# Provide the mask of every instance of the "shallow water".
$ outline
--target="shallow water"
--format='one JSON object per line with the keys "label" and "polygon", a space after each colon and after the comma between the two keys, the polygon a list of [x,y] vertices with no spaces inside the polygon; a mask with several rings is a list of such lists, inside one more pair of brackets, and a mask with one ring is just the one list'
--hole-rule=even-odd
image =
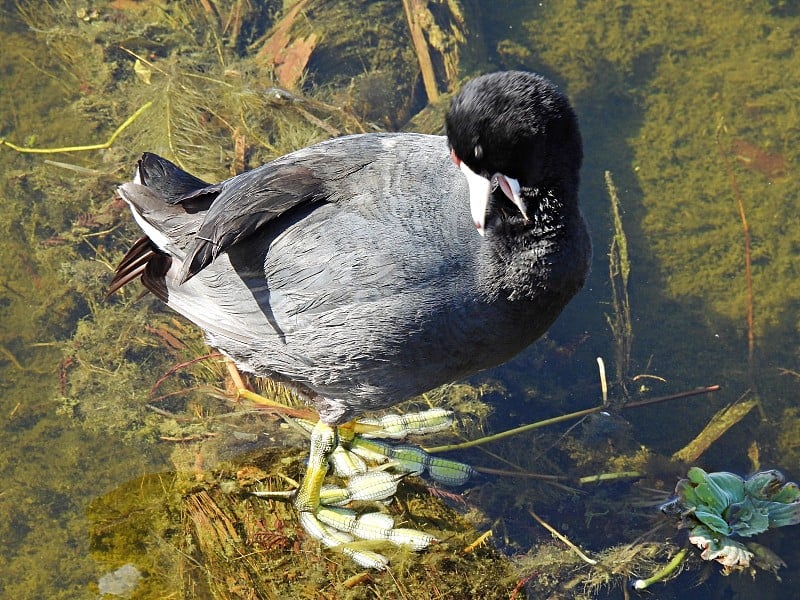
{"label": "shallow water", "polygon": [[[19,598],[96,598],[116,570],[131,563],[143,577],[130,576],[132,597],[247,597],[248,582],[234,581],[207,541],[189,499],[233,481],[243,486],[252,465],[297,471],[305,442],[270,418],[224,398],[225,372],[215,361],[190,362],[207,352],[196,330],[135,290],[107,302],[104,295],[114,265],[138,233],[112,192],[144,149],[168,154],[204,178],[216,179],[334,134],[377,128],[420,129],[426,94],[403,13],[385,2],[310,2],[292,34],[312,47],[305,78],[295,82],[306,103],[266,102],[267,88],[292,81],[269,79],[270,67],[254,63],[282,3],[196,2],[162,5],[157,2],[5,2],[0,17],[0,138],[23,147],[49,148],[102,143],[136,110],[153,102],[108,148],[49,154],[23,153],[1,146],[0,349],[2,446],[0,450],[0,596]],[[591,0],[559,3],[469,2],[436,5],[437,36],[428,29],[441,104],[460,79],[497,68],[528,68],[551,76],[573,99],[586,144],[581,197],[596,245],[591,279],[548,336],[510,364],[472,378],[472,388],[452,388],[442,398],[459,410],[468,438],[600,404],[596,358],[605,357],[613,400],[642,401],[712,384],[724,386],[717,392],[569,422],[486,447],[505,462],[474,449],[449,455],[480,466],[564,476],[565,488],[526,478],[486,475],[460,490],[467,503],[452,506],[469,521],[460,533],[470,540],[492,527],[490,545],[469,557],[470,580],[507,599],[526,577],[530,596],[623,598],[624,572],[594,590],[590,569],[532,519],[532,510],[596,558],[634,541],[683,543],[673,524],[656,510],[688,467],[669,462],[726,404],[759,401],[691,463],[741,474],[772,467],[799,481],[798,253],[800,237],[797,182],[800,74],[796,45],[800,8],[796,2],[754,2],[724,9],[711,2],[613,3]],[[275,581],[257,587],[262,597],[469,597],[469,589],[454,584],[441,558],[462,553],[456,541],[408,561],[401,570],[346,589],[341,582],[358,571],[332,555],[316,555],[299,533],[277,540],[262,513],[260,546],[237,529],[256,558],[274,551],[289,558],[251,576]],[[703,565],[695,553],[681,576],[654,588],[656,598],[776,598],[791,595],[800,578],[800,552],[787,527],[756,538],[786,561],[777,578],[766,572],[721,576],[718,564]],[[629,323],[616,317],[625,313],[620,277],[611,283],[608,255],[615,229],[604,172],[615,181],[630,264]],[[576,483],[581,476],[637,470],[641,477],[588,486]],[[630,578],[649,575],[667,556],[632,564]],[[318,557],[313,578],[291,561],[293,554]],[[425,579],[426,569],[441,569],[441,589]]]}

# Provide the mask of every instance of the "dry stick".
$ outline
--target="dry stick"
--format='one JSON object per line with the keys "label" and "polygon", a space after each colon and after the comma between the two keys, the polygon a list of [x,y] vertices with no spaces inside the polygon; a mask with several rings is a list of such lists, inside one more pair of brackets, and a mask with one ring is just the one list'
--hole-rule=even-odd
{"label": "dry stick", "polygon": [[7,349],[4,345],[0,344],[0,355],[4,356],[13,366],[19,370],[25,371],[26,369],[11,351]]}
{"label": "dry stick", "polygon": [[[754,297],[751,264],[751,238],[749,226],[746,217],[743,200],[733,166],[730,157],[732,150],[727,152],[723,149],[720,139],[720,134],[724,125],[720,125],[717,129],[716,136],[717,147],[727,170],[733,192],[736,199],[740,218],[742,223],[744,239],[745,278],[746,282],[747,306],[748,365],[751,387],[755,389],[754,374],[754,354],[755,344],[754,321]],[[761,402],[759,400],[757,406],[762,420],[766,420],[767,416]]]}
{"label": "dry stick", "polygon": [[[536,422],[475,440],[461,443],[430,448],[422,448],[429,453],[433,453],[463,449],[472,447],[495,441],[521,433],[566,421],[580,418],[608,409],[604,404],[594,407]],[[716,391],[722,388],[718,384],[704,387],[679,393],[626,404],[621,407],[624,409],[637,408],[654,404]]]}
{"label": "dry stick", "polygon": [[614,232],[609,251],[609,281],[611,288],[613,316],[605,315],[613,336],[615,349],[615,370],[616,380],[624,386],[624,377],[629,369],[633,337],[632,321],[628,291],[628,285],[631,268],[626,236],[623,228],[620,210],[620,200],[610,171],[605,171],[605,182],[610,201],[612,211]]}
{"label": "dry stick", "polygon": [[415,51],[418,59],[422,76],[423,82],[429,103],[433,104],[437,101],[439,97],[434,70],[428,46],[425,39],[424,34],[417,18],[417,12],[423,9],[424,0],[403,0],[403,5]]}
{"label": "dry stick", "polygon": [[646,406],[672,400],[680,399],[706,393],[719,391],[722,387],[717,384],[707,386],[670,395],[658,397],[641,401],[628,403],[622,406],[623,409],[640,408]]}
{"label": "dry stick", "polygon": [[202,5],[206,12],[211,14],[218,17],[216,9],[209,1],[210,0],[200,0],[201,5]]}

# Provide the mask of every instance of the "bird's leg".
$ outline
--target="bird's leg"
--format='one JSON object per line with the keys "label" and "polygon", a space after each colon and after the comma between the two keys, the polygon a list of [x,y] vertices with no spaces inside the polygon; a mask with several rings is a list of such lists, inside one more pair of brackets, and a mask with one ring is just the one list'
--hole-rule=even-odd
{"label": "bird's leg", "polygon": [[315,512],[319,506],[320,491],[329,466],[328,458],[338,444],[338,436],[336,427],[327,424],[319,420],[311,431],[310,452],[305,475],[295,497],[294,504],[299,512]]}
{"label": "bird's leg", "polygon": [[229,358],[224,356],[224,363],[238,395],[243,390],[247,389],[243,379],[239,370],[235,363]]}

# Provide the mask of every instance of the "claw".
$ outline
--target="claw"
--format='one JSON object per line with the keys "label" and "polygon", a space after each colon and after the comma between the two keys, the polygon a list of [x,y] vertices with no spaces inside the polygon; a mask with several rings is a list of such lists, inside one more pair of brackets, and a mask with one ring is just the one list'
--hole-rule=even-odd
{"label": "claw", "polygon": [[360,474],[366,473],[368,469],[366,462],[359,456],[352,452],[347,451],[343,446],[339,445],[335,449],[331,455],[330,460],[332,466],[335,474],[341,477],[348,478]]}
{"label": "claw", "polygon": [[381,540],[390,542],[398,546],[407,546],[416,551],[425,549],[433,542],[437,541],[434,536],[417,530],[404,528],[395,528],[393,519],[388,515],[381,513],[366,513],[358,517],[354,511],[343,508],[336,508],[322,507],[315,516],[323,523],[340,531],[348,533],[365,540]]}
{"label": "claw", "polygon": [[388,499],[396,494],[398,483],[406,474],[392,474],[385,471],[373,471],[355,476],[349,480],[346,487],[328,486],[323,486],[320,492],[320,503],[329,506],[339,506],[355,501],[372,501]]}

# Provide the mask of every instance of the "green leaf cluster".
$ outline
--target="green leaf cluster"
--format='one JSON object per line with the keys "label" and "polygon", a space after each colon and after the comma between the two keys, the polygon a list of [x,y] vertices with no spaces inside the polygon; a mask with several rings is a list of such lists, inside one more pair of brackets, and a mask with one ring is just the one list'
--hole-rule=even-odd
{"label": "green leaf cluster", "polygon": [[732,536],[751,537],[773,528],[800,523],[800,489],[795,482],[786,482],[784,475],[776,470],[761,471],[745,479],[730,472],[718,472],[708,473],[697,466],[688,470],[687,479],[681,479],[677,484],[674,497],[661,507],[664,512],[681,516],[683,526],[690,528],[690,541],[704,550],[702,557],[708,560],[717,560],[727,567],[748,566],[752,554],[741,544],[731,539]]}

